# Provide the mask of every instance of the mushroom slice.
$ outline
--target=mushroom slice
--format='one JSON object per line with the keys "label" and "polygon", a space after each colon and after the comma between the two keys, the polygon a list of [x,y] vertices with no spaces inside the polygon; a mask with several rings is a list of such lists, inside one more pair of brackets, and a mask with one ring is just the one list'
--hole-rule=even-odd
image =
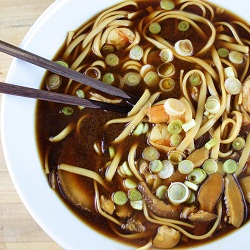
{"label": "mushroom slice", "polygon": [[163,217],[173,219],[178,219],[180,218],[180,214],[182,210],[182,206],[178,205],[165,204],[163,201],[154,196],[147,186],[148,185],[144,182],[140,182],[138,185],[138,188],[141,193],[142,193],[143,197],[144,200],[150,210],[155,214],[161,217]]}
{"label": "mushroom slice", "polygon": [[241,189],[236,178],[232,175],[227,175],[225,178],[225,197],[224,197],[227,210],[226,212],[227,212],[228,223],[233,225],[234,227],[239,228],[247,217],[247,208],[245,200]]}
{"label": "mushroom slice", "polygon": [[242,189],[245,199],[249,204],[250,202],[250,176],[246,176],[239,180],[240,185]]}
{"label": "mushroom slice", "polygon": [[193,213],[189,216],[189,220],[193,222],[209,222],[216,219],[217,217],[217,215],[201,210],[197,211],[199,212]]}
{"label": "mushroom slice", "polygon": [[198,201],[200,204],[200,209],[208,212],[212,213],[222,194],[224,186],[224,183],[222,175],[218,173],[213,173],[215,174],[210,175],[207,179],[202,185],[199,191],[198,196]]}
{"label": "mushroom slice", "polygon": [[93,212],[95,211],[94,200],[94,192],[92,191],[91,190],[87,184],[88,182],[87,178],[85,178],[76,174],[72,173],[62,170],[58,169],[58,177],[59,187],[61,192],[65,198],[67,200],[72,204],[77,207],[84,210]]}
{"label": "mushroom slice", "polygon": [[146,231],[146,227],[138,220],[137,220],[134,218],[130,218],[126,223],[121,226],[121,228],[127,230],[131,232],[141,233]]}
{"label": "mushroom slice", "polygon": [[157,248],[166,249],[172,248],[178,244],[181,238],[181,236],[180,232],[176,230],[165,225],[164,225],[160,227],[159,226],[157,234],[153,240],[153,247]]}
{"label": "mushroom slice", "polygon": [[187,160],[189,160],[193,162],[195,168],[198,167],[200,167],[204,162],[206,160],[209,158],[209,149],[208,151],[205,147],[201,147],[203,148],[197,149],[190,154],[186,159]]}

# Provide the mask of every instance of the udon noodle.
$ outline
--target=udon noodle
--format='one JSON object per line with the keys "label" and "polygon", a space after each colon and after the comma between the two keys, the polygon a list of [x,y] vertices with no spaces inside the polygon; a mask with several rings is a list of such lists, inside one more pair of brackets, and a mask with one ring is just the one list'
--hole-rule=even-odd
{"label": "udon noodle", "polygon": [[[248,24],[225,10],[201,0],[163,0],[159,1],[125,1],[104,11],[75,31],[70,31],[62,49],[54,59],[61,64],[122,89],[138,97],[138,101],[127,115],[81,107],[66,106],[61,104],[39,102],[37,114],[38,141],[50,185],[65,199],[67,204],[73,207],[79,216],[93,227],[115,239],[131,244],[139,249],[185,247],[215,239],[243,225],[248,219],[250,180],[249,154],[250,150],[250,93],[249,60],[250,29]],[[48,73],[42,87],[49,90],[110,103],[124,103],[124,100],[105,94],[79,83]]]}

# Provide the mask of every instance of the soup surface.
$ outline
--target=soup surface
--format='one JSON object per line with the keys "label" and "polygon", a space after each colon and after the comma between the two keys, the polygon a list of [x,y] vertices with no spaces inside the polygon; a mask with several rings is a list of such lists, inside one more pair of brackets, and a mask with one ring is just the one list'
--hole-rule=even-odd
{"label": "soup surface", "polygon": [[[137,101],[128,114],[40,101],[37,107],[37,119],[36,123],[38,144],[44,168],[49,184],[58,194],[69,208],[91,227],[114,239],[136,247],[155,248],[169,248],[193,246],[213,240],[225,235],[244,225],[248,219],[250,184],[250,169],[248,162],[250,146],[249,123],[250,103],[249,56],[250,30],[248,24],[228,11],[200,0],[163,0],[159,1],[125,1],[104,11],[84,24],[75,31],[70,31],[61,49],[55,57],[55,61],[65,66],[119,88],[137,97]],[[108,95],[79,83],[48,72],[42,84],[43,89],[109,103],[131,105],[120,98]]]}

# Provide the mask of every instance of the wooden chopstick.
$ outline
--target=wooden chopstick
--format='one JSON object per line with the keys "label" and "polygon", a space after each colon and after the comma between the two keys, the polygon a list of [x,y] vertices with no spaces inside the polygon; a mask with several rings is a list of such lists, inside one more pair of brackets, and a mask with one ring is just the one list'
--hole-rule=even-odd
{"label": "wooden chopstick", "polygon": [[104,83],[100,81],[90,77],[86,75],[71,69],[58,64],[52,61],[42,57],[20,48],[0,40],[0,51],[12,56],[20,59],[48,70],[52,72],[84,84],[108,94],[120,97],[129,100],[129,103],[135,103],[137,98],[133,97],[122,90],[113,86]]}
{"label": "wooden chopstick", "polygon": [[130,111],[131,109],[132,108],[127,105],[121,104],[114,104],[97,101],[78,97],[49,91],[35,89],[33,88],[25,87],[17,85],[0,82],[0,93],[13,95],[25,97],[54,102],[67,104],[87,107],[92,108],[100,108],[104,110],[107,110],[122,113],[126,113]]}

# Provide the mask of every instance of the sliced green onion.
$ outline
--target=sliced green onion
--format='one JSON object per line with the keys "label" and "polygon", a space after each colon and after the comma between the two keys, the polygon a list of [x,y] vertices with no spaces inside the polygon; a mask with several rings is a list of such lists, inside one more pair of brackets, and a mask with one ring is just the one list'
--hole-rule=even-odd
{"label": "sliced green onion", "polygon": [[168,197],[171,203],[175,205],[176,205],[180,204],[184,202],[189,198],[190,192],[190,191],[186,185],[181,182],[172,182],[168,189]]}
{"label": "sliced green onion", "polygon": [[73,108],[69,107],[65,107],[62,109],[62,113],[67,116],[68,116],[72,115],[74,111]]}
{"label": "sliced green onion", "polygon": [[218,52],[218,53],[221,58],[225,58],[229,56],[229,52],[228,49],[224,48],[219,48],[217,52]]}
{"label": "sliced green onion", "polygon": [[125,187],[125,188],[129,189],[133,189],[137,187],[137,183],[132,179],[130,178],[126,178],[123,183]]}
{"label": "sliced green onion", "polygon": [[140,200],[136,201],[130,201],[130,204],[133,209],[138,210],[142,210],[143,208],[143,200]]}
{"label": "sliced green onion", "polygon": [[166,112],[167,113],[172,116],[180,116],[185,113],[186,109],[186,108],[185,104],[181,101],[177,99],[173,98],[168,98],[165,102],[164,104],[164,108]]}
{"label": "sliced green onion", "polygon": [[147,147],[143,150],[142,155],[142,157],[146,160],[151,161],[159,159],[160,155],[159,151],[154,147],[150,146],[148,147]]}
{"label": "sliced green onion", "polygon": [[76,91],[76,96],[80,98],[85,98],[85,94],[83,90],[79,89]]}
{"label": "sliced green onion", "polygon": [[205,171],[206,173],[210,175],[211,174],[212,174],[218,171],[218,167],[217,162],[213,159],[208,159],[203,163],[202,167]]}
{"label": "sliced green onion", "polygon": [[218,112],[220,109],[220,101],[218,97],[216,96],[209,96],[206,101],[205,106],[206,111],[207,111],[212,114],[214,114],[218,113]]}
{"label": "sliced green onion", "polygon": [[182,154],[176,151],[172,152],[171,151],[168,155],[168,160],[173,164],[179,164],[179,163],[182,159],[183,158]]}
{"label": "sliced green onion", "polygon": [[244,138],[242,137],[238,137],[232,142],[232,146],[234,150],[242,150],[245,146],[246,143]]}
{"label": "sliced green onion", "polygon": [[189,181],[185,181],[184,184],[189,188],[195,191],[197,191],[199,187],[198,185],[194,183]]}
{"label": "sliced green onion", "polygon": [[225,87],[225,88],[227,92],[228,93],[232,95],[236,95],[240,94],[240,93],[242,89],[242,85],[241,83],[237,78],[233,77],[230,77],[226,79],[224,83]]}
{"label": "sliced green onion", "polygon": [[212,139],[208,141],[205,145],[205,148],[209,150],[214,146],[218,144],[220,143],[218,142],[220,142],[218,138],[212,138]]}
{"label": "sliced green onion", "polygon": [[170,177],[174,172],[174,168],[173,164],[169,161],[168,160],[164,160],[163,162],[162,160],[162,166],[163,166],[161,170],[158,172],[158,176],[162,179],[166,179]]}
{"label": "sliced green onion", "polygon": [[120,169],[121,173],[129,177],[132,177],[133,175],[133,174],[130,169],[127,161],[124,161],[122,165],[121,164]]}
{"label": "sliced green onion", "polygon": [[192,172],[194,168],[194,165],[192,161],[188,160],[185,160],[181,161],[178,165],[178,170],[183,174],[188,174]]}
{"label": "sliced green onion", "polygon": [[61,60],[57,60],[59,61],[56,61],[56,63],[67,68],[69,67],[67,62]]}
{"label": "sliced green onion", "polygon": [[131,201],[135,201],[142,200],[142,194],[136,189],[131,189],[130,191],[129,189],[128,196],[129,200]]}
{"label": "sliced green onion", "polygon": [[62,77],[56,74],[51,74],[46,81],[46,86],[48,90],[55,90],[59,88],[61,86],[62,82]]}
{"label": "sliced green onion", "polygon": [[139,123],[133,132],[133,135],[138,136],[140,136],[141,135],[143,131],[144,125],[143,123]]}
{"label": "sliced green onion", "polygon": [[119,59],[117,55],[112,53],[110,54],[109,54],[105,57],[105,61],[107,65],[112,66],[117,66],[119,63]]}
{"label": "sliced green onion", "polygon": [[161,80],[159,84],[160,89],[165,92],[169,92],[173,90],[176,84],[174,80],[175,79],[169,78],[171,77],[167,77],[162,79]]}
{"label": "sliced green onion", "polygon": [[144,128],[143,126],[142,134],[146,134],[148,132],[149,128],[149,127],[148,123],[144,123]]}
{"label": "sliced green onion", "polygon": [[124,79],[125,84],[129,86],[135,86],[139,84],[141,80],[141,77],[139,73],[135,72],[129,72],[125,74]]}
{"label": "sliced green onion", "polygon": [[137,45],[132,48],[131,49],[129,55],[130,58],[134,60],[140,60],[143,56],[143,50],[141,46]]}
{"label": "sliced green onion", "polygon": [[172,50],[168,48],[164,49],[162,49],[160,53],[160,57],[163,62],[169,62],[173,60],[174,56]]}
{"label": "sliced green onion", "polygon": [[172,134],[170,138],[170,144],[174,147],[178,147],[182,141],[183,138],[182,137],[180,134]]}
{"label": "sliced green onion", "polygon": [[147,86],[152,87],[157,86],[160,80],[159,76],[158,76],[157,72],[153,71],[149,71],[149,73],[148,71],[144,77],[144,82],[145,82]]}
{"label": "sliced green onion", "polygon": [[109,73],[105,73],[102,78],[102,81],[107,84],[112,85],[114,83],[115,79],[115,77],[113,73],[107,72]]}
{"label": "sliced green onion", "polygon": [[114,52],[115,49],[113,45],[107,44],[108,45],[104,45],[101,50],[102,50],[103,55],[105,56]]}
{"label": "sliced green onion", "polygon": [[149,29],[150,33],[155,34],[156,34],[160,33],[161,29],[161,25],[159,23],[155,22],[154,22],[149,25]]}
{"label": "sliced green onion", "polygon": [[190,24],[186,21],[181,21],[180,23],[179,21],[178,27],[179,31],[183,31],[183,32],[188,30],[190,28]]}
{"label": "sliced green onion", "polygon": [[115,155],[115,151],[113,146],[109,146],[108,150],[109,150],[110,159],[113,159]]}
{"label": "sliced green onion", "polygon": [[159,160],[154,160],[149,163],[149,168],[153,173],[157,173],[161,171],[163,169],[163,165],[161,161]]}
{"label": "sliced green onion", "polygon": [[177,119],[174,120],[168,124],[168,128],[167,128],[169,133],[174,134],[178,134],[182,131],[182,127],[183,123],[181,120]]}
{"label": "sliced green onion", "polygon": [[199,86],[201,83],[201,78],[200,74],[196,73],[194,73],[190,75],[188,79],[190,84],[194,86]]}
{"label": "sliced green onion", "polygon": [[192,118],[189,122],[182,124],[182,129],[186,132],[190,130],[191,129],[196,126],[196,121],[193,119]]}
{"label": "sliced green onion", "polygon": [[172,0],[161,0],[160,3],[161,8],[167,10],[171,10],[175,8],[175,2]]}
{"label": "sliced green onion", "polygon": [[124,205],[127,201],[128,199],[126,193],[122,191],[118,191],[114,193],[113,196],[113,202],[118,205]]}
{"label": "sliced green onion", "polygon": [[186,202],[189,204],[191,204],[195,202],[196,198],[195,194],[192,192],[190,192],[190,195]]}
{"label": "sliced green onion", "polygon": [[175,50],[179,55],[184,56],[190,56],[192,55],[194,51],[192,42],[188,39],[184,39],[186,40],[180,40],[176,42],[174,46]]}
{"label": "sliced green onion", "polygon": [[233,68],[231,67],[226,67],[224,70],[226,78],[230,77],[234,77],[235,79],[235,74]]}
{"label": "sliced green onion", "polygon": [[188,180],[195,184],[199,184],[204,181],[206,177],[206,173],[203,169],[199,168],[195,168],[188,176]]}
{"label": "sliced green onion", "polygon": [[237,168],[238,168],[238,164],[236,163],[237,162],[231,159],[229,159],[227,160],[223,163],[223,169],[226,173],[231,174],[235,172],[236,172]]}
{"label": "sliced green onion", "polygon": [[231,51],[229,54],[229,59],[232,63],[236,64],[240,64],[243,63],[244,59],[244,55],[240,52],[236,51]]}
{"label": "sliced green onion", "polygon": [[160,199],[164,199],[166,196],[166,194],[168,187],[164,185],[159,186],[156,190],[156,196]]}

